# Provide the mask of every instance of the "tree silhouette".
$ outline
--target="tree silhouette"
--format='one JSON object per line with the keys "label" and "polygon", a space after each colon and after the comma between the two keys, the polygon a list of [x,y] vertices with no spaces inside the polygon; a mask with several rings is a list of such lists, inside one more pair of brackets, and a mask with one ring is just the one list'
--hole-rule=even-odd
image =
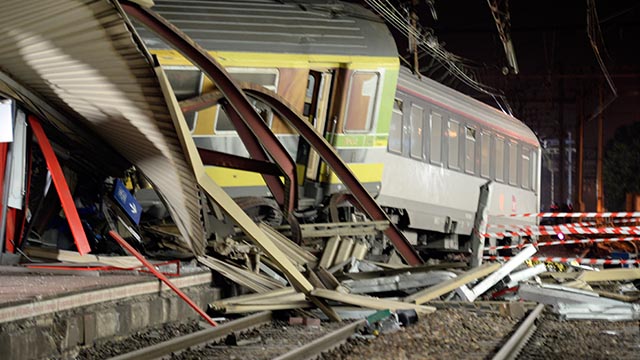
{"label": "tree silhouette", "polygon": [[605,149],[603,167],[603,178],[605,194],[605,203],[607,208],[613,211],[624,210],[625,208],[626,193],[640,193],[640,122],[637,122],[617,129],[613,138],[607,142]]}

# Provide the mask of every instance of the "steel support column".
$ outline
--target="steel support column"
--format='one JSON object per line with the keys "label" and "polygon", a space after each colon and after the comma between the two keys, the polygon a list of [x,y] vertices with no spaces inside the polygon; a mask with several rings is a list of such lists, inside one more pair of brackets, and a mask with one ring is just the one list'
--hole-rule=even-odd
{"label": "steel support column", "polygon": [[234,169],[253,172],[275,176],[281,175],[280,171],[274,163],[261,161],[225,153],[199,148],[197,148],[204,165],[211,166],[217,166]]}

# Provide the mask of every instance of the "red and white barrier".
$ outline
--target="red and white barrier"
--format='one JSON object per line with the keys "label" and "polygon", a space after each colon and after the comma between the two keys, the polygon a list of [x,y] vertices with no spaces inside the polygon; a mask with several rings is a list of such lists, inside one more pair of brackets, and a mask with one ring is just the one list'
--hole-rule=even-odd
{"label": "red and white barrier", "polygon": [[557,218],[577,217],[594,218],[623,218],[640,217],[640,212],[604,212],[600,213],[596,212],[574,212],[570,213],[566,212],[546,212],[542,213],[531,213],[515,214],[493,215],[496,217],[534,217]]}
{"label": "red and white barrier", "polygon": [[[550,241],[544,242],[539,242],[532,245],[539,247],[546,246],[563,245],[585,243],[589,244],[598,243],[623,242],[628,241],[640,241],[640,237],[623,237],[621,238],[609,238],[587,239],[563,240]],[[483,251],[489,251],[509,249],[518,249],[523,248],[528,245],[533,243],[522,243],[520,244],[499,246],[495,246],[485,247]]]}
{"label": "red and white barrier", "polygon": [[[640,264],[640,259],[606,259],[584,258],[558,257],[531,257],[530,260],[537,261],[548,262],[561,263],[565,263],[576,262],[580,264],[593,265],[615,265],[636,264]],[[484,256],[483,259],[496,261],[497,260],[503,261],[507,261],[513,257],[505,256]]]}
{"label": "red and white barrier", "polygon": [[516,236],[552,235],[557,235],[558,233],[578,235],[596,235],[600,234],[619,235],[640,235],[640,226],[610,227],[604,227],[600,228],[594,227],[567,227],[563,225],[557,225],[553,226],[546,226],[532,227],[529,229],[513,230],[509,230],[501,232],[488,232],[481,235],[488,238],[500,238]]}
{"label": "red and white barrier", "polygon": [[[517,230],[524,229],[529,229],[536,228],[538,226],[513,224],[514,225],[494,224],[488,224],[487,226],[488,228],[507,229]],[[599,225],[594,221],[587,222],[579,222],[562,224],[563,226],[570,227],[590,227]],[[640,220],[626,220],[625,223],[636,222]],[[614,223],[618,223],[617,221],[613,221]]]}

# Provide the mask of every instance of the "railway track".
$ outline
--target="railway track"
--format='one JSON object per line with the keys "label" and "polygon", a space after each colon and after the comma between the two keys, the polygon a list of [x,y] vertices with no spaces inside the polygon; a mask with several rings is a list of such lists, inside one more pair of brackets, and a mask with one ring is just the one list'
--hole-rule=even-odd
{"label": "railway track", "polygon": [[593,320],[563,320],[552,314],[543,314],[544,305],[540,304],[536,306],[520,324],[492,359],[497,360],[516,359],[549,359],[572,358],[597,359],[637,359],[637,352],[640,347],[640,321],[636,320],[623,321]]}
{"label": "railway track", "polygon": [[499,351],[494,355],[493,360],[500,360],[515,359],[521,350],[534,333],[537,328],[536,322],[540,316],[544,308],[544,304],[538,304],[520,324],[513,334],[505,343]]}
{"label": "railway track", "polygon": [[365,320],[345,324],[328,323],[321,326],[289,326],[282,322],[272,318],[272,313],[267,311],[252,315],[217,326],[186,335],[111,358],[113,360],[153,359],[171,356],[172,359],[215,358],[238,358],[292,360],[307,359],[328,351],[343,343],[364,324]]}

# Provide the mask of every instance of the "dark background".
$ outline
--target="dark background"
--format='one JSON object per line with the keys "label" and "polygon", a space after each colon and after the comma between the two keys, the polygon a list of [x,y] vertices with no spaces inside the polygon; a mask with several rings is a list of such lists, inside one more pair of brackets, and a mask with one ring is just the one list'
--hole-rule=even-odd
{"label": "dark background", "polygon": [[[501,22],[506,25],[514,47],[519,72],[507,71],[509,66],[488,1],[474,0],[383,0],[377,2],[392,6],[406,14],[405,21],[410,24],[410,11],[414,12],[425,37],[437,42],[449,52],[467,59],[464,67],[478,82],[495,89],[503,94],[514,115],[535,131],[544,147],[541,195],[541,206],[546,210],[552,202],[577,204],[578,162],[577,145],[580,119],[584,119],[583,200],[586,210],[596,210],[596,173],[598,126],[598,116],[602,116],[604,143],[611,140],[617,128],[640,120],[640,92],[639,87],[640,63],[637,59],[640,41],[640,1],[571,0],[541,1],[492,1],[502,12]],[[418,51],[420,72],[430,77],[493,106],[497,106],[493,98],[467,85],[454,76],[424,51]],[[411,65],[415,62],[406,36],[390,26],[397,41],[400,53]],[[604,76],[588,36],[589,30],[617,92],[616,96]],[[371,8],[372,1],[360,0],[361,4]],[[591,27],[586,26],[588,14],[592,15]],[[432,8],[438,16],[434,20]]]}

